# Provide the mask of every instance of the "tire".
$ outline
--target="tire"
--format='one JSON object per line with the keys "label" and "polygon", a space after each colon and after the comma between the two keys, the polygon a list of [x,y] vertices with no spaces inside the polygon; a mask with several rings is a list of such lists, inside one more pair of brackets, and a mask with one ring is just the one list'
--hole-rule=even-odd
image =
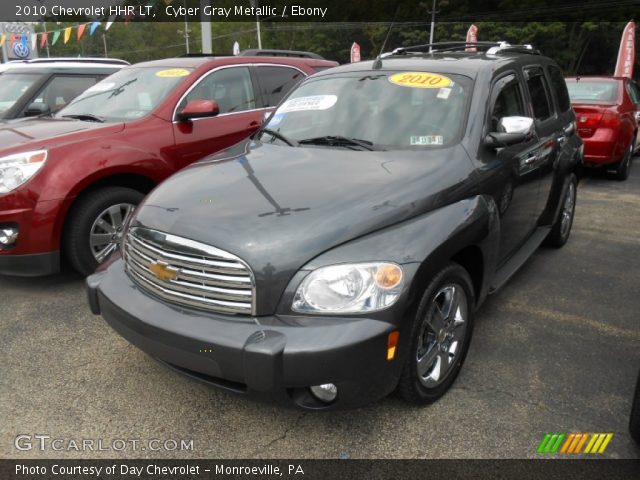
{"label": "tire", "polygon": [[633,157],[634,147],[634,142],[632,141],[627,149],[623,158],[619,163],[612,177],[620,181],[624,181],[628,178],[630,171]]}
{"label": "tire", "polygon": [[473,315],[475,304],[475,297],[471,278],[465,269],[456,263],[449,263],[433,277],[421,298],[411,329],[411,345],[398,384],[398,391],[405,401],[419,405],[430,404],[443,396],[453,383],[461,368],[468,350],[473,329]]}
{"label": "tire", "polygon": [[546,239],[544,244],[556,248],[560,248],[566,243],[570,235],[574,217],[577,192],[577,180],[574,174],[569,174],[567,185],[563,193],[562,202],[560,213]]}
{"label": "tire", "polygon": [[135,207],[140,203],[145,195],[133,189],[121,187],[106,187],[92,192],[80,198],[73,207],[68,217],[63,240],[63,247],[68,260],[73,268],[80,273],[86,276],[94,272],[97,266],[109,256],[116,249],[123,232],[123,226]]}
{"label": "tire", "polygon": [[629,425],[629,430],[631,435],[634,440],[640,444],[640,373],[637,380],[634,396],[632,402],[632,406]]}

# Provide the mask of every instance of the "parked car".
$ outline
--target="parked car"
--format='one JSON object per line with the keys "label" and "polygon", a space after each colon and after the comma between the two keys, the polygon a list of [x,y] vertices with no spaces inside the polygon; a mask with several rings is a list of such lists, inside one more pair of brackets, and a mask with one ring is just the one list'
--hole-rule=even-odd
{"label": "parked car", "polygon": [[0,120],[6,120],[55,113],[71,102],[75,98],[84,91],[109,75],[129,64],[123,60],[112,59],[78,58],[57,58],[53,59],[37,59],[20,62],[3,64],[2,75],[2,85],[0,89]]}
{"label": "parked car", "polygon": [[640,90],[633,80],[621,77],[571,77],[566,79],[572,104],[577,116],[578,133],[584,141],[585,149],[585,167],[604,168],[614,171],[615,177],[623,181],[628,178],[634,152],[640,145],[638,123],[640,119]]}
{"label": "parked car", "polygon": [[489,293],[498,290],[544,240],[559,248],[569,239],[578,187],[575,172],[583,151],[563,77],[556,63],[529,48],[497,44],[478,44],[479,53],[465,52],[466,43],[438,45],[398,49],[383,58],[329,69],[306,80],[289,95],[254,138],[188,167],[158,186],[133,214],[120,251],[87,279],[90,307],[130,342],[177,371],[231,391],[268,395],[305,409],[352,407],[385,396],[397,387],[406,400],[424,405],[444,395],[458,374],[469,346],[475,311]]}
{"label": "parked car", "polygon": [[137,203],[158,183],[181,168],[207,155],[235,144],[255,131],[261,124],[264,115],[299,81],[320,67],[337,65],[325,60],[265,57],[221,57],[217,58],[184,58],[160,60],[127,67],[92,87],[53,117],[30,119],[0,128],[0,233],[0,274],[41,275],[59,271],[61,251],[77,271],[87,275],[116,248],[124,223]]}

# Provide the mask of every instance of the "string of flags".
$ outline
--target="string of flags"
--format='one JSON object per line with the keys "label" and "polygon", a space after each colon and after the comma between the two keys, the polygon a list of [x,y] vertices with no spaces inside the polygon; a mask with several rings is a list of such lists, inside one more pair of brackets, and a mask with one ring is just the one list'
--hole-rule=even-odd
{"label": "string of flags", "polygon": [[[87,30],[92,37],[103,23],[100,21],[93,21],[66,27],[62,29],[40,32],[29,34],[12,34],[4,33],[0,35],[0,49],[8,40],[11,45],[19,42],[26,46],[29,44],[32,50],[35,50],[37,44],[42,49],[48,44],[53,47],[62,37],[63,44],[67,44],[72,39],[73,30],[76,30],[75,38],[78,42],[82,38]],[[105,32],[108,31],[115,21],[117,15],[112,15],[106,22],[104,26]]]}

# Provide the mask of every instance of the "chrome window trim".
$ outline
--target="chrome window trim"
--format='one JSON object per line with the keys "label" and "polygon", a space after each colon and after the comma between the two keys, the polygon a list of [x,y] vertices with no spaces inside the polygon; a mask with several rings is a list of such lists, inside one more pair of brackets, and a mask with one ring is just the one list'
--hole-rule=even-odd
{"label": "chrome window trim", "polygon": [[[310,76],[299,68],[291,65],[276,63],[243,63],[241,64],[225,65],[214,68],[203,75],[195,82],[191,85],[175,104],[172,116],[172,124],[181,123],[176,119],[178,108],[182,102],[189,94],[194,89],[203,81],[211,75],[220,70],[232,68],[246,67],[247,68],[263,66],[273,66],[293,69],[299,71],[306,79]],[[263,110],[268,110],[276,107],[261,107],[235,112],[230,112],[217,115],[213,117],[193,119],[191,121],[208,119],[213,118],[217,118],[251,112],[257,112]],[[250,72],[252,88],[256,87]],[[254,90],[254,96],[257,98],[256,92]]]}

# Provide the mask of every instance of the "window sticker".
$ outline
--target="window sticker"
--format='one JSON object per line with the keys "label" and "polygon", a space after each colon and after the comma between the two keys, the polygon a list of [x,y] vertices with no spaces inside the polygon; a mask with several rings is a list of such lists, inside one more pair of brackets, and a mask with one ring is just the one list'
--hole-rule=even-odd
{"label": "window sticker", "polygon": [[190,71],[185,69],[169,69],[165,70],[162,70],[155,73],[156,77],[167,78],[171,78],[187,76],[190,74]]}
{"label": "window sticker", "polygon": [[116,85],[115,83],[111,82],[101,82],[92,86],[88,89],[85,91],[90,92],[100,92],[107,91],[113,89]]}
{"label": "window sticker", "polygon": [[442,99],[448,99],[450,95],[452,89],[450,88],[442,87],[444,88],[440,88],[437,94],[437,98]]}
{"label": "window sticker", "polygon": [[420,72],[402,72],[390,76],[388,79],[391,83],[401,86],[413,88],[438,88],[451,86],[453,83],[451,79],[445,76],[436,73]]}
{"label": "window sticker", "polygon": [[278,110],[279,114],[283,113],[300,111],[327,110],[336,104],[338,97],[335,95],[316,95],[314,96],[310,96],[291,99],[286,101]]}
{"label": "window sticker", "polygon": [[410,146],[420,146],[439,145],[443,145],[443,135],[429,135],[425,136],[410,136]]}

